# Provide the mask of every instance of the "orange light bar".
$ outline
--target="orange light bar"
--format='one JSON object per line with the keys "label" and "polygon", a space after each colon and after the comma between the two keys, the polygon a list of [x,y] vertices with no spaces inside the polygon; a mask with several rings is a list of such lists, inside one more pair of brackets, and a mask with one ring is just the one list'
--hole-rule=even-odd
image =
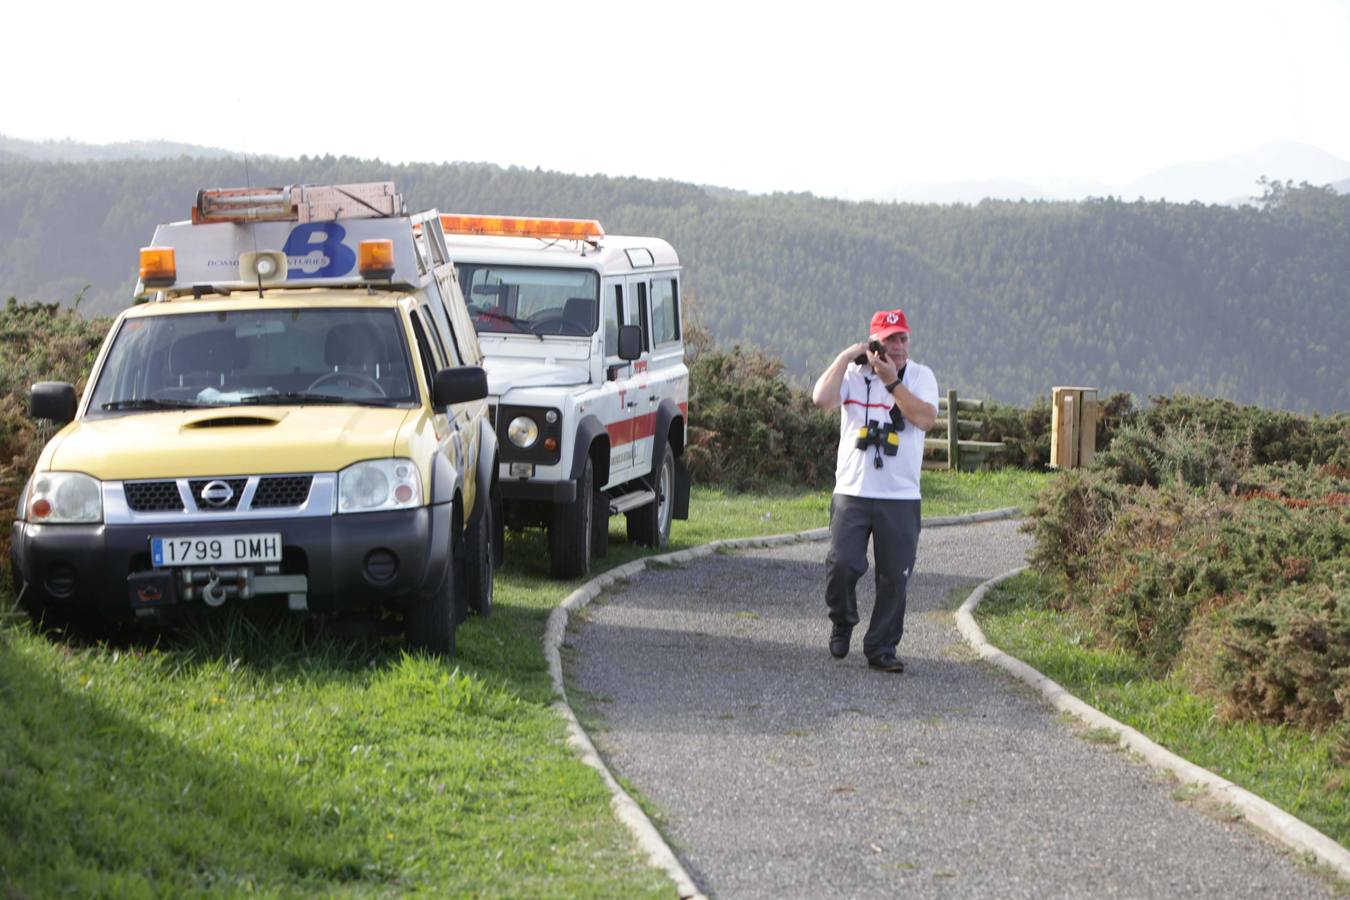
{"label": "orange light bar", "polygon": [[369,239],[358,242],[358,267],[362,278],[379,280],[392,278],[395,271],[393,243],[391,239]]}
{"label": "orange light bar", "polygon": [[145,287],[165,287],[172,286],[176,280],[175,250],[171,247],[152,247],[140,248],[139,255],[139,278]]}
{"label": "orange light bar", "polygon": [[450,234],[463,234],[579,240],[593,243],[604,237],[605,232],[597,220],[516,217],[454,214],[440,216],[443,231]]}

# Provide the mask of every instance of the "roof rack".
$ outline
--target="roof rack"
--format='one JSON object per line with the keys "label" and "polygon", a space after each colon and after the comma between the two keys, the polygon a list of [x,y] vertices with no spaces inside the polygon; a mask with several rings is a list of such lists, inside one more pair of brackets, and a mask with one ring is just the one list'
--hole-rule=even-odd
{"label": "roof rack", "polygon": [[326,287],[363,287],[408,288],[422,285],[437,267],[450,262],[438,212],[434,210],[408,215],[392,183],[274,188],[213,189],[199,192],[192,220],[161,224],[156,229],[151,247],[142,248],[140,275],[133,297],[139,301],[267,289]]}

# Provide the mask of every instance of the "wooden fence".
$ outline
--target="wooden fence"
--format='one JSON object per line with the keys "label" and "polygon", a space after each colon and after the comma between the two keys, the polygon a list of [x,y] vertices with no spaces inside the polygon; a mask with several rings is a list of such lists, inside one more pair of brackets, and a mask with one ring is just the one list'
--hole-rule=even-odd
{"label": "wooden fence", "polygon": [[939,400],[939,417],[930,436],[940,431],[943,417],[946,417],[946,437],[926,437],[923,468],[974,471],[979,469],[992,459],[1006,451],[1006,445],[1001,442],[989,442],[962,438],[978,434],[983,426],[980,421],[972,419],[960,419],[959,412],[981,412],[984,407],[984,400],[958,399],[956,390],[949,390],[946,397]]}

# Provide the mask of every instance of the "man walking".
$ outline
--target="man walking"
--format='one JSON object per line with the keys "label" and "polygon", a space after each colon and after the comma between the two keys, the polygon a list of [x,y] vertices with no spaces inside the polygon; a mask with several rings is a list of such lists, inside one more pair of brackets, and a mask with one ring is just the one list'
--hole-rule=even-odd
{"label": "man walking", "polygon": [[920,479],[925,433],[936,421],[939,392],[932,369],[908,359],[910,330],[902,309],[877,311],[871,319],[869,340],[844,349],[814,383],[813,402],[818,408],[842,410],[834,495],[831,504],[831,545],[826,561],[826,599],[832,624],[829,647],[835,659],[848,655],[853,627],[859,622],[855,587],[867,568],[867,544],[871,538],[876,567],[876,601],[862,647],[870,667],[887,672],[902,672],[905,666],[895,653],[903,632],[907,582],[915,561],[921,521]]}

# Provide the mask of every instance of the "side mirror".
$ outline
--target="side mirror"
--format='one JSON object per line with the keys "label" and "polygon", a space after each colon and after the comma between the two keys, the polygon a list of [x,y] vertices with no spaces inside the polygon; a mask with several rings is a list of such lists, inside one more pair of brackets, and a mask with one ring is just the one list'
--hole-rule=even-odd
{"label": "side mirror", "polygon": [[629,361],[638,359],[641,355],[641,328],[636,325],[623,325],[619,327],[618,342],[618,354],[620,358]]}
{"label": "side mirror", "polygon": [[60,425],[70,422],[75,416],[77,401],[74,386],[67,382],[36,382],[31,389],[29,408],[30,417],[38,419],[48,419]]}
{"label": "side mirror", "polygon": [[457,367],[441,369],[436,373],[434,379],[432,404],[437,410],[450,405],[483,399],[488,396],[488,382],[485,370],[480,367]]}

